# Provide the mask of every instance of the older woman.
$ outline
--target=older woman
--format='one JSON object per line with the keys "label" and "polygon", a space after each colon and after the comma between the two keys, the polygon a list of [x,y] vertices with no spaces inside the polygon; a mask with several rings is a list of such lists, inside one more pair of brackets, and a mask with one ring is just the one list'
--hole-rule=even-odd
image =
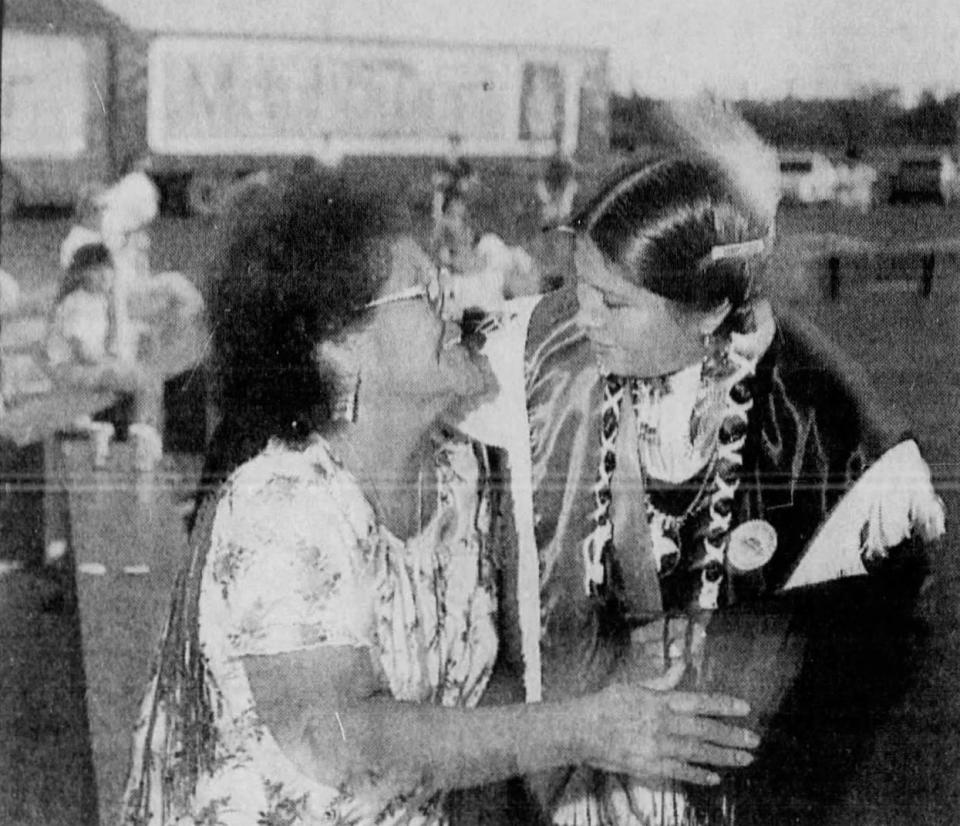
{"label": "older woman", "polygon": [[160,824],[363,824],[444,822],[447,791],[540,770],[580,763],[709,783],[709,771],[692,763],[734,765],[749,762],[753,735],[720,719],[745,714],[745,705],[726,697],[615,686],[564,702],[477,709],[497,653],[495,572],[501,556],[490,540],[494,514],[481,451],[456,433],[456,422],[492,387],[486,363],[459,343],[456,329],[441,318],[425,256],[412,242],[393,237],[373,199],[349,192],[340,182],[310,176],[244,188],[227,222],[210,303],[224,414],[206,468],[207,482],[220,481],[203,503],[192,534],[192,557],[176,594],[158,671],[145,701],[124,812],[124,822]]}
{"label": "older woman", "polygon": [[[715,685],[747,698],[767,723],[798,672],[803,631],[788,595],[825,581],[875,571],[871,586],[831,597],[836,604],[863,605],[854,594],[891,598],[882,614],[893,615],[896,589],[916,578],[924,545],[943,534],[943,509],[931,486],[929,471],[899,417],[882,411],[855,369],[806,325],[776,317],[761,291],[764,260],[773,243],[777,168],[766,174],[768,155],[749,134],[734,128],[723,141],[684,146],[678,153],[621,171],[574,218],[576,289],[547,295],[520,319],[527,354],[520,387],[511,387],[507,369],[500,400],[472,416],[468,429],[510,448],[514,478],[515,515],[522,539],[514,594],[503,594],[503,606],[519,618],[520,637],[506,636],[504,660],[524,671],[525,683],[550,701],[588,694],[612,682]],[[587,768],[535,777],[532,784],[552,823],[621,824],[731,822],[730,795],[693,795],[647,777],[631,778]],[[516,438],[507,432],[518,420],[525,433]],[[844,632],[861,627],[854,610]],[[509,416],[496,415],[523,398]],[[494,358],[497,334],[487,346]],[[533,493],[526,518],[522,504]]]}

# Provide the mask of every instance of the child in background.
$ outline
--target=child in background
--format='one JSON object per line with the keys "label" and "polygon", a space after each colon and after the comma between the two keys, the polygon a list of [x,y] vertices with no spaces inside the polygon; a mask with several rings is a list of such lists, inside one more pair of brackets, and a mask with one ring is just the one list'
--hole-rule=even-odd
{"label": "child in background", "polygon": [[[47,337],[47,356],[51,368],[58,369],[70,365],[94,366],[104,363],[107,357],[109,330],[109,296],[112,285],[113,269],[109,252],[101,242],[96,241],[92,232],[74,248],[67,247],[62,253],[61,261],[65,264],[65,272],[57,291]],[[72,236],[76,239],[77,233],[72,230]]]}
{"label": "child in background", "polygon": [[[163,378],[117,351],[116,321],[112,299],[116,276],[111,255],[104,242],[89,238],[74,248],[65,250],[66,268],[49,319],[46,343],[46,353],[49,370],[55,381],[63,386],[128,394],[133,398],[133,423],[129,429],[137,444],[138,466],[147,469],[158,459],[162,448],[158,425]],[[74,424],[96,436],[103,426],[84,418]]]}

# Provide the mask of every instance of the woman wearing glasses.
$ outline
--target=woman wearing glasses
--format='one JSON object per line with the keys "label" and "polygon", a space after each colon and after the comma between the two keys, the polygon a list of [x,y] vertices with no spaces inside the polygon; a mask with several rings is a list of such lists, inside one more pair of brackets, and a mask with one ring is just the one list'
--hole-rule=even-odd
{"label": "woman wearing glasses", "polygon": [[[449,822],[447,791],[576,763],[710,783],[715,778],[699,764],[739,765],[750,761],[751,733],[723,719],[746,714],[745,704],[725,697],[614,686],[572,701],[478,709],[499,648],[496,625],[498,550],[492,542],[495,513],[482,452],[455,430],[460,417],[492,389],[487,363],[460,343],[456,327],[442,317],[427,257],[413,242],[390,237],[378,200],[349,192],[339,181],[309,177],[248,187],[229,211],[210,298],[223,416],[205,470],[207,492],[192,531],[191,558],[178,586],[157,670],[144,703],[123,814],[130,824],[372,824]],[[511,822],[528,822],[525,811],[512,811]]]}

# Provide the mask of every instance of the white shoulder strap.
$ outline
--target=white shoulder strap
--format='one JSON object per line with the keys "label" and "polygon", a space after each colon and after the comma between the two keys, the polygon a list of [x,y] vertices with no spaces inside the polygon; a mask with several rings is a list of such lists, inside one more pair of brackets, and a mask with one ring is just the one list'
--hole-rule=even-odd
{"label": "white shoulder strap", "polygon": [[509,457],[514,521],[517,533],[519,618],[524,666],[524,686],[527,703],[542,700],[540,645],[540,589],[538,553],[534,534],[532,468],[526,399],[525,354],[527,331],[532,313],[542,296],[526,296],[507,302],[501,327],[489,333],[483,350],[499,383],[499,390],[496,396],[470,413],[460,426],[465,434],[483,443],[505,449]]}

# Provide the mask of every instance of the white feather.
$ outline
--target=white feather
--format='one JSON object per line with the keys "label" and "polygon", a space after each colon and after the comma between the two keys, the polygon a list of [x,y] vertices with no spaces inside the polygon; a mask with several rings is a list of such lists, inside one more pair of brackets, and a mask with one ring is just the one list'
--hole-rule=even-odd
{"label": "white feather", "polygon": [[699,98],[693,101],[672,103],[665,109],[663,130],[683,151],[707,157],[718,164],[740,196],[769,226],[773,226],[780,194],[779,169],[775,150],[764,142],[731,106],[708,98]]}

